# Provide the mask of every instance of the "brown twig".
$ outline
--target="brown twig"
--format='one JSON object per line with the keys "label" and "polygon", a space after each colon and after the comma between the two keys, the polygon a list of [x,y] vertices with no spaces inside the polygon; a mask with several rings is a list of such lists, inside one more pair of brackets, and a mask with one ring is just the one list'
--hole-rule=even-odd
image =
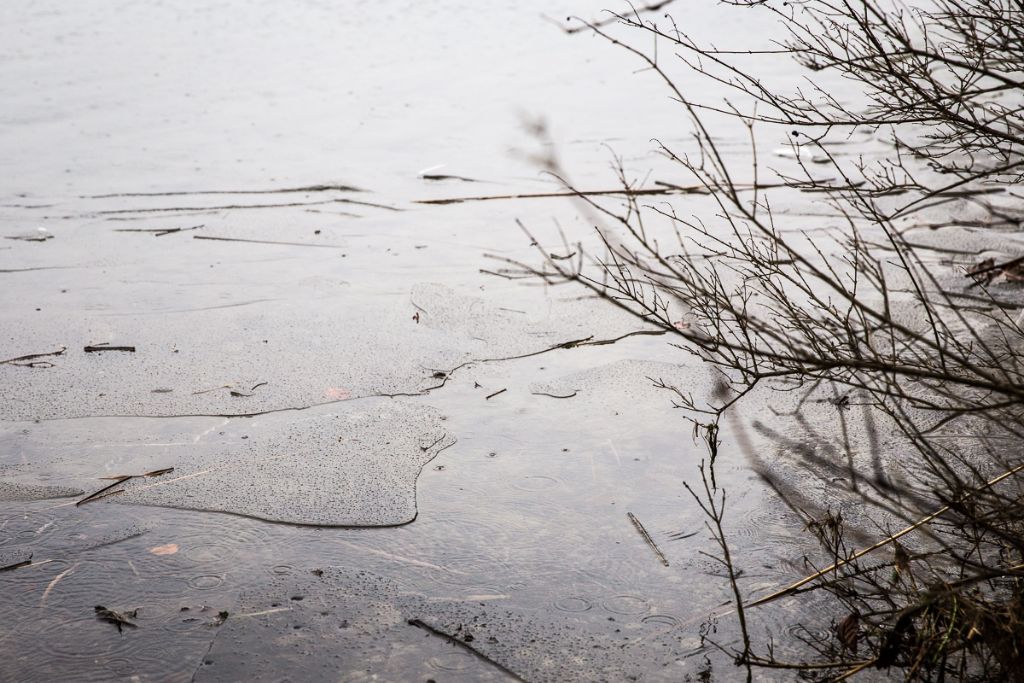
{"label": "brown twig", "polygon": [[691,188],[674,186],[670,187],[639,189],[624,188],[620,189],[581,191],[561,191],[538,193],[529,193],[498,195],[489,195],[423,200],[415,200],[416,204],[442,205],[466,202],[477,202],[499,200],[506,200],[597,196],[651,196],[702,192],[703,188],[695,186]]}
{"label": "brown twig", "polygon": [[248,239],[215,236],[197,235],[192,239],[215,241],[232,242],[286,246],[294,246],[320,248],[342,249],[346,248],[340,245],[320,244],[297,242]]}
{"label": "brown twig", "polygon": [[9,364],[21,367],[30,367],[34,368],[53,367],[53,363],[46,361],[40,363],[34,362],[36,359],[63,355],[66,351],[66,347],[62,347],[56,351],[41,353],[29,354],[0,361],[0,365]]}
{"label": "brown twig", "polygon": [[207,190],[185,191],[145,192],[133,192],[104,194],[83,196],[82,198],[95,199],[126,197],[157,197],[207,195],[239,195],[264,194],[312,193],[332,191],[347,192],[362,192],[363,190],[352,186],[337,184],[319,184],[315,185],[276,189],[236,190]]}
{"label": "brown twig", "polygon": [[656,555],[661,563],[666,567],[670,566],[667,559],[640,521],[632,512],[627,512],[627,516],[643,539]]}
{"label": "brown twig", "polygon": [[120,485],[133,478],[135,478],[131,475],[125,475],[120,477],[119,477],[112,483],[86,496],[75,503],[75,506],[79,506],[86,503],[94,500],[100,497],[108,491]]}

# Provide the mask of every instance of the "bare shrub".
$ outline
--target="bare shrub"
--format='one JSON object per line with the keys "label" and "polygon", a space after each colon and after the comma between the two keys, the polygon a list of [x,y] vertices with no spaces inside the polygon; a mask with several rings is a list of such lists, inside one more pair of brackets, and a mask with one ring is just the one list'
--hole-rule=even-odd
{"label": "bare shrub", "polygon": [[[1022,216],[1015,192],[1024,168],[1024,3],[1012,0],[863,1],[799,0],[785,3],[751,0],[729,4],[779,20],[788,38],[762,53],[795,59],[807,77],[789,92],[767,88],[759,74],[736,65],[737,50],[714,49],[682,31],[672,19],[634,10],[616,20],[662,45],[660,58],[611,35],[605,23],[585,23],[588,31],[624,48],[658,76],[692,121],[697,152],[660,145],[660,151],[695,181],[673,187],[686,199],[697,193],[712,203],[705,215],[691,215],[677,201],[654,202],[621,170],[622,202],[578,192],[589,213],[600,220],[597,244],[582,239],[556,259],[536,235],[544,265],[510,262],[503,273],[513,278],[527,273],[551,283],[575,283],[674,337],[678,346],[718,369],[724,381],[713,397],[699,397],[664,383],[712,448],[696,497],[711,523],[741,616],[742,643],[728,648],[751,677],[751,667],[793,668],[811,677],[842,679],[872,668],[898,668],[907,679],[1020,680],[1024,669],[1024,589],[1024,512],[1020,486],[1024,356],[1019,290],[991,281],[1000,272],[1013,281],[1020,259],[978,263],[959,273],[926,258],[907,236],[907,226],[969,203],[975,223],[1019,227]],[[865,455],[843,443],[791,443],[762,424],[761,434],[788,446],[788,462],[771,464],[745,448],[755,468],[819,539],[829,566],[812,566],[804,580],[757,601],[743,597],[722,524],[726,501],[714,473],[721,419],[758,385],[801,392],[791,418],[801,422],[803,401],[829,395],[843,432],[856,420],[870,445]],[[829,636],[803,639],[818,656],[788,662],[751,644],[746,616],[755,607],[798,592],[804,601],[829,593],[835,622]],[[842,513],[809,498],[779,475],[779,467],[798,467],[859,504],[873,523],[852,531]],[[801,173],[763,183],[755,133],[763,128],[787,136]],[[790,227],[794,217],[774,210],[772,198],[785,194],[831,207],[839,227],[816,233]],[[752,164],[743,170],[722,150],[707,121],[725,114],[748,132]],[[697,102],[685,95],[672,74],[682,65],[733,93],[723,102]],[[871,158],[839,158],[832,143],[865,130],[888,144],[888,151]],[[904,452],[896,459],[877,439],[882,426],[898,433]],[[724,428],[742,448],[749,427],[734,417]],[[835,90],[853,83],[859,98],[841,98]],[[666,66],[666,44],[675,55]]]}

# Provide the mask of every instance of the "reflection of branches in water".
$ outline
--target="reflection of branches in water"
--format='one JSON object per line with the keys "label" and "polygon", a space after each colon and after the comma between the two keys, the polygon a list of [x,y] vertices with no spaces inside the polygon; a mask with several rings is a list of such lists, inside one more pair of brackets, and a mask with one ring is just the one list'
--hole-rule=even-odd
{"label": "reflection of branches in water", "polygon": [[[624,13],[614,19],[676,51],[679,61],[669,64],[590,23],[584,28],[633,55],[666,86],[692,120],[699,152],[687,155],[659,142],[659,150],[704,189],[713,217],[685,214],[669,202],[645,206],[619,161],[619,180],[625,191],[617,201],[567,188],[600,223],[592,249],[560,232],[555,250],[528,229],[542,265],[507,259],[496,273],[509,278],[532,277],[546,284],[574,283],[675,339],[676,345],[718,368],[721,379],[712,397],[700,398],[652,377],[687,414],[711,452],[701,470],[703,490],[691,491],[708,519],[741,618],[742,645],[726,649],[745,665],[798,669],[844,680],[869,667],[899,667],[908,679],[1014,677],[1024,662],[1024,627],[1016,606],[1024,597],[1024,493],[1014,476],[1023,469],[1017,451],[1024,433],[1024,335],[1013,302],[997,302],[983,286],[980,296],[940,283],[936,265],[926,262],[895,219],[970,203],[997,224],[1018,228],[1022,211],[1000,184],[1020,182],[1024,165],[1024,80],[1024,13],[1002,0],[938,0],[921,7],[869,2],[850,4],[813,0],[776,6],[756,0],[735,0],[782,22],[790,36],[776,51],[821,74],[835,73],[863,87],[867,100],[859,109],[816,82],[788,94],[769,89],[761,77],[729,61],[745,51],[706,47],[677,27]],[[726,499],[714,476],[722,416],[730,415],[730,433],[755,470],[815,535],[826,557],[803,582],[777,594],[825,590],[841,620],[824,638],[808,628],[800,638],[820,660],[787,662],[752,649],[740,583],[721,523]],[[779,177],[788,190],[816,191],[841,223],[832,232],[787,232],[760,181],[754,126],[783,126],[799,172]],[[757,425],[760,440],[778,445],[784,457],[770,462],[731,408],[764,385],[795,393],[796,409],[779,417],[786,429]],[[708,112],[735,120],[750,137],[752,191],[747,191],[708,127]],[[887,158],[843,160],[830,150],[830,135],[861,129],[889,132],[893,151]],[[669,69],[680,63],[747,104],[695,102],[680,88]],[[829,499],[824,504],[781,471],[814,476]],[[1018,258],[973,267],[975,279],[1017,268]],[[839,179],[823,183],[808,167],[810,151]],[[943,438],[968,431],[986,435],[975,444]],[[944,227],[919,218],[911,227]],[[824,414],[807,401],[828,401]],[[863,413],[855,421],[846,415],[855,406]],[[824,416],[829,429],[814,426]]]}

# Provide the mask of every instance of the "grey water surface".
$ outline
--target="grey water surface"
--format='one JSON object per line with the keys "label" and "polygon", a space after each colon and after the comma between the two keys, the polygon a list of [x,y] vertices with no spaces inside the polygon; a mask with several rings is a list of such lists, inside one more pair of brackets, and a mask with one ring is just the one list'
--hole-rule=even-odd
{"label": "grey water surface", "polygon": [[[592,216],[567,197],[423,205],[419,200],[558,191],[559,184],[539,171],[536,157],[554,154],[580,188],[615,188],[614,154],[632,176],[682,182],[651,139],[692,146],[687,122],[656,77],[606,41],[560,30],[570,14],[599,20],[608,2],[268,2],[264,0],[132,2],[7,0],[0,7],[0,238],[0,280],[0,361],[0,421],[0,564],[32,563],[0,573],[0,680],[387,680],[681,680],[707,667],[701,634],[735,638],[724,604],[730,599],[702,518],[683,486],[706,453],[655,378],[706,395],[713,374],[638,322],[571,289],[494,277],[504,258],[538,258],[520,227],[588,229]],[[719,467],[737,501],[727,525],[748,557],[747,587],[772,586],[792,574],[798,521],[771,500],[737,453]],[[771,33],[707,3],[679,3],[675,10],[708,39],[753,44]],[[95,617],[96,605],[136,616],[122,629]],[[738,130],[720,143],[740,163],[750,154]],[[641,521],[666,561],[649,547],[626,513]]]}

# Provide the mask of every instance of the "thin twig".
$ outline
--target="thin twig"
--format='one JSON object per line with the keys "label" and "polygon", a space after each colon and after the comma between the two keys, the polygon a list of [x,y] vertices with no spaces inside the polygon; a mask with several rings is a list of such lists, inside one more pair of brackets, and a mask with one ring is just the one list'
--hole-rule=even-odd
{"label": "thin twig", "polygon": [[467,643],[417,618],[408,620],[409,625],[419,628],[443,639],[450,644],[465,650],[482,661],[486,662],[517,681],[526,683],[524,678],[504,665],[489,657]]}
{"label": "thin twig", "polygon": [[670,566],[667,559],[640,521],[632,512],[627,512],[627,516],[644,540],[656,555],[661,563],[666,567]]}
{"label": "thin twig", "polygon": [[[792,593],[803,586],[876,550],[886,546],[948,512],[952,509],[952,504],[942,507],[901,530],[885,538],[880,541],[795,582],[784,588],[746,604],[747,608],[762,605]],[[965,501],[980,492],[1023,470],[1024,463],[988,481],[984,485],[965,494],[959,498],[958,503]]]}

